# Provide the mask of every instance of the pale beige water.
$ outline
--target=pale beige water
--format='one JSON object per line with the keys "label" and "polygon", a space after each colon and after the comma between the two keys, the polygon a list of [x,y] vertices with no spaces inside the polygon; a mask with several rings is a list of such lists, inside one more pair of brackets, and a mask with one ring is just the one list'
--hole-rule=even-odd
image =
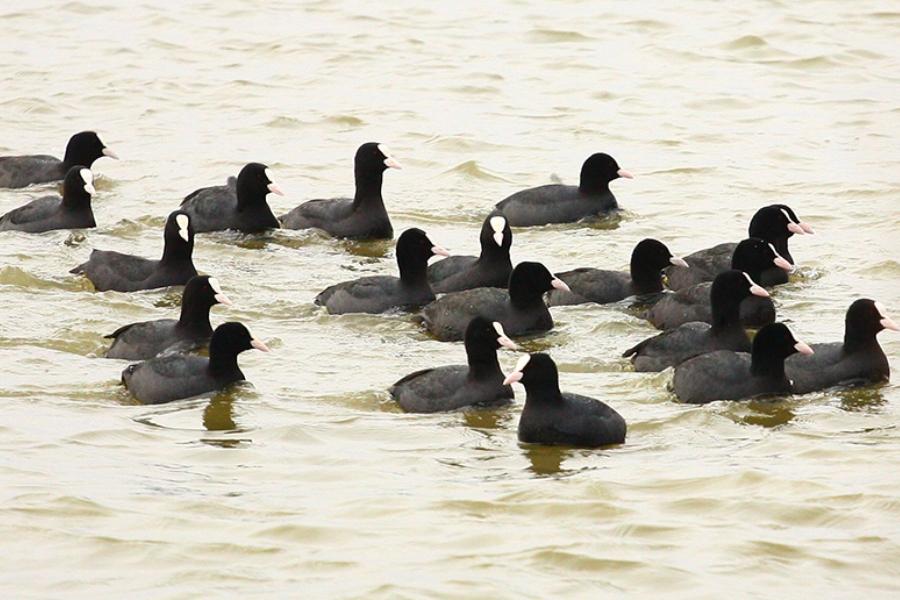
{"label": "pale beige water", "polygon": [[[554,269],[582,266],[622,268],[638,239],[655,235],[680,253],[741,236],[751,213],[764,203],[788,202],[818,233],[791,241],[801,277],[775,292],[781,314],[807,342],[840,339],[845,308],[858,296],[872,296],[900,314],[898,127],[900,6],[889,2],[452,2],[219,2],[17,2],[0,7],[0,152],[61,152],[70,133],[95,127],[124,160],[100,161],[95,212],[101,228],[84,236],[3,234],[0,242],[0,591],[5,598],[461,597],[895,597],[900,589],[900,393],[896,385],[762,403],[684,407],[665,391],[668,375],[634,375],[618,354],[653,329],[614,306],[557,309],[558,329],[526,347],[549,350],[561,365],[563,388],[602,398],[627,417],[630,432],[625,446],[599,451],[521,447],[515,433],[519,408],[476,414],[404,415],[392,408],[384,389],[411,369],[463,361],[463,347],[428,340],[405,316],[326,316],[309,304],[318,289],[363,273],[394,273],[392,244],[350,245],[303,232],[279,232],[261,239],[227,234],[200,237],[194,257],[199,268],[218,277],[237,306],[214,311],[214,320],[245,320],[275,351],[241,356],[252,385],[225,395],[157,407],[135,406],[116,383],[124,363],[99,359],[106,333],[129,321],[173,315],[177,293],[97,294],[66,272],[96,247],[157,254],[163,218],[188,191],[222,181],[250,159],[268,163],[289,195],[271,201],[279,214],[308,198],[352,192],[352,152],[365,140],[386,142],[406,168],[386,175],[385,196],[397,230],[418,225],[455,252],[476,252],[478,224],[488,207],[516,189],[558,178],[573,182],[586,155],[606,150],[639,177],[613,184],[626,213],[619,223],[516,231],[514,260],[539,259]],[[8,211],[39,192],[2,190],[0,209]],[[900,337],[887,331],[881,340],[896,370]]]}

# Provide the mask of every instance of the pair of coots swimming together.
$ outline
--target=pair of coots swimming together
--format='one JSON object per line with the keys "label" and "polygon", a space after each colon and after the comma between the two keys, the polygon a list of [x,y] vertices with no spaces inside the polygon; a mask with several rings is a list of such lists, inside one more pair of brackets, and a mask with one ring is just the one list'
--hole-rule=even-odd
{"label": "pair of coots swimming together", "polygon": [[[522,441],[596,446],[624,441],[625,422],[617,412],[599,401],[560,392],[556,366],[546,354],[526,355],[507,377],[500,370],[496,352],[500,346],[515,347],[510,337],[550,330],[554,323],[548,307],[589,302],[614,303],[635,295],[646,308],[645,317],[665,332],[628,350],[637,370],[656,370],[675,365],[674,391],[683,401],[696,403],[811,390],[856,380],[874,381],[888,377],[887,362],[874,336],[883,328],[897,329],[880,306],[866,299],[855,302],[848,311],[845,343],[810,347],[796,340],[784,325],[774,323],[775,309],[764,287],[786,282],[793,265],[787,238],[813,231],[786,205],[764,206],[751,219],[748,239],[714,247],[679,259],[657,240],[642,240],[633,250],[629,273],[585,268],[553,274],[539,263],[522,262],[514,268],[510,259],[511,227],[570,222],[608,213],[618,206],[608,184],[618,177],[632,177],[606,154],[595,154],[584,161],[579,186],[551,185],[523,190],[498,203],[482,224],[480,257],[453,256],[428,266],[431,256],[448,254],[419,229],[406,230],[398,240],[396,254],[400,277],[367,277],[330,286],[314,300],[332,313],[423,309],[420,317],[429,331],[440,340],[464,340],[469,364],[418,371],[399,380],[390,390],[404,411],[429,412],[502,403],[512,399],[511,383],[521,381],[527,394],[518,432]],[[72,271],[88,276],[98,290],[128,291],[186,284],[180,318],[132,324],[115,331],[108,358],[147,359],[124,370],[123,382],[143,402],[158,403],[208,392],[242,379],[236,356],[247,349],[269,350],[240,323],[226,323],[212,331],[208,312],[215,303],[230,304],[215,279],[198,275],[192,261],[194,233],[232,229],[251,233],[279,227],[319,229],[337,237],[364,239],[392,238],[394,232],[381,194],[384,170],[401,167],[382,144],[362,144],[355,157],[355,197],[308,201],[277,219],[265,200],[268,193],[282,193],[264,164],[250,163],[223,185],[195,190],[166,221],[163,256],[156,261],[109,251],[94,251],[89,260]],[[64,178],[62,198],[41,198],[0,218],[0,228],[34,232],[95,226],[89,200],[94,191],[90,165],[102,155],[115,156],[89,131],[72,137],[63,162],[49,157],[0,157],[0,185],[15,187]],[[209,341],[209,358],[183,355]],[[751,344],[743,326],[764,326]],[[664,293],[664,276],[675,293]]]}

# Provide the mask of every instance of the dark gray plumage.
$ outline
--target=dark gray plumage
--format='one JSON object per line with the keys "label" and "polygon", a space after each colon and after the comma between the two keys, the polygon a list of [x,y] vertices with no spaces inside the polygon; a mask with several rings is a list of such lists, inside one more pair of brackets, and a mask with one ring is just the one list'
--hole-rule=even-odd
{"label": "dark gray plumage", "polygon": [[619,413],[601,401],[588,397],[560,391],[557,366],[548,355],[540,353],[522,357],[513,372],[509,374],[503,383],[521,382],[526,390],[526,398],[518,426],[518,437],[521,442],[548,445],[565,445],[583,447],[596,447],[624,443],[627,429],[625,420]]}
{"label": "dark gray plumage", "polygon": [[515,345],[505,334],[500,324],[491,322],[481,317],[475,317],[466,329],[465,343],[468,365],[451,365],[417,371],[406,376],[395,383],[389,390],[392,396],[405,412],[428,413],[455,410],[471,406],[485,407],[509,403],[514,397],[511,387],[503,384],[504,376],[497,360],[497,349],[501,346],[516,350]]}
{"label": "dark gray plumage", "polygon": [[409,310],[426,304],[435,298],[426,276],[427,261],[434,255],[447,255],[447,251],[433,244],[422,229],[412,228],[405,231],[398,240],[396,248],[396,255],[400,276],[370,276],[344,282],[330,286],[316,296],[314,303],[325,307],[330,314],[359,313],[381,313],[393,309]]}
{"label": "dark gray plumage", "polygon": [[244,325],[236,322],[230,322],[219,326],[215,331],[210,342],[209,358],[190,355],[176,354],[153,358],[140,363],[129,365],[122,373],[122,382],[135,398],[145,404],[158,404],[191,397],[219,390],[231,384],[246,379],[237,364],[237,354],[252,348],[268,352],[266,345],[252,337]]}
{"label": "dark gray plumage", "polygon": [[118,159],[116,155],[102,143],[94,131],[85,131],[73,135],[68,142],[63,161],[48,155],[0,156],[0,187],[9,188],[20,188],[25,186],[62,180],[73,166],[82,165],[90,169],[95,160],[103,156]]}
{"label": "dark gray plumage", "polygon": [[591,156],[583,163],[579,186],[554,184],[530,188],[513,194],[497,204],[494,211],[505,216],[512,227],[523,227],[559,223],[574,222],[589,217],[605,214],[617,209],[618,205],[615,197],[609,189],[609,183],[619,177],[632,178],[630,173],[620,168],[613,157],[603,153],[598,153]]}
{"label": "dark gray plumage", "polygon": [[237,178],[230,177],[225,185],[201,188],[186,196],[181,205],[181,209],[191,216],[193,228],[197,233],[227,230],[237,230],[247,233],[256,233],[281,226],[265,199],[268,193],[284,195],[279,186],[271,180],[269,171],[266,165],[258,163],[249,163],[242,168]]}
{"label": "dark gray plumage", "polygon": [[175,211],[168,216],[164,231],[164,251],[160,260],[152,260],[113,251],[93,250],[88,261],[72,269],[70,273],[83,274],[91,281],[98,292],[110,290],[126,292],[186,284],[197,272],[192,261],[192,253],[194,242],[194,232],[188,215],[182,211]]}
{"label": "dark gray plumage", "polygon": [[[658,329],[670,329],[689,322],[712,322],[712,313],[710,301],[711,282],[704,282],[662,296],[647,312],[645,316]],[[793,266],[778,254],[773,245],[759,238],[748,238],[739,243],[734,251],[731,262],[732,268],[746,273],[755,281],[759,281],[763,274],[774,266],[788,272]],[[741,323],[746,327],[757,328],[775,321],[776,312],[774,304],[769,297],[749,296],[742,301],[740,307]]]}
{"label": "dark gray plumage", "polygon": [[512,239],[511,229],[505,217],[491,213],[484,221],[480,235],[481,253],[479,257],[469,256],[451,256],[428,266],[427,276],[435,293],[446,293],[484,287],[506,288],[512,269],[510,250]]}
{"label": "dark gray plumage", "polygon": [[790,356],[785,363],[786,374],[792,380],[795,393],[807,393],[839,385],[855,385],[885,382],[890,379],[890,365],[876,338],[877,334],[884,329],[900,331],[900,327],[886,315],[880,304],[868,299],[860,299],[853,302],[846,313],[844,341],[835,343],[811,344],[815,354]]}
{"label": "dark gray plumage", "polygon": [[52,196],[40,197],[3,215],[0,219],[0,231],[20,231],[36,233],[60,229],[72,229],[91,228],[96,226],[91,206],[91,197],[95,192],[91,171],[85,167],[77,165],[70,168],[64,180],[62,197]]}
{"label": "dark gray plumage", "polygon": [[589,268],[581,268],[557,274],[569,287],[571,291],[551,290],[548,295],[549,306],[569,305],[591,302],[602,304],[616,302],[630,296],[655,294],[663,291],[662,271],[667,265],[676,264],[683,267],[688,265],[680,258],[673,255],[665,245],[657,240],[647,238],[636,244],[631,256],[629,273]]}
{"label": "dark gray plumage", "polygon": [[635,370],[640,372],[659,371],[698,355],[722,349],[737,351],[750,351],[750,341],[740,322],[740,302],[751,295],[767,295],[765,290],[753,283],[745,273],[735,270],[730,270],[718,275],[710,290],[710,296],[713,315],[712,323],[690,322],[666,331],[645,340],[624,352],[622,357],[631,357]]}
{"label": "dark gray plumage", "polygon": [[797,352],[812,354],[812,350],[805,344],[795,339],[788,328],[780,322],[764,326],[754,339],[751,354],[722,350],[695,357],[675,367],[673,386],[675,393],[682,402],[700,404],[721,400],[742,400],[761,396],[790,394],[792,390],[791,383],[785,375],[784,364],[787,357]]}
{"label": "dark gray plumage", "polygon": [[207,276],[195,276],[186,284],[182,298],[180,319],[163,319],[134,323],[122,327],[106,337],[114,340],[106,355],[106,358],[136,360],[149,359],[161,353],[181,352],[194,350],[207,344],[213,332],[209,319],[210,308],[217,303],[231,305],[231,301],[222,292],[217,280]]}
{"label": "dark gray plumage", "polygon": [[552,274],[541,263],[523,262],[517,265],[510,276],[508,290],[493,288],[480,288],[447,294],[423,308],[423,321],[427,330],[441,341],[454,341],[461,340],[468,324],[474,317],[481,316],[491,321],[500,321],[508,335],[517,336],[545,331],[553,328],[553,319],[543,299],[543,293],[555,288],[567,290],[567,285]]}
{"label": "dark gray plumage", "polygon": [[335,237],[359,239],[389,239],[393,237],[393,229],[382,198],[383,173],[388,168],[401,168],[383,144],[371,142],[362,145],[357,151],[354,162],[354,171],[356,186],[354,198],[316,199],[302,204],[279,218],[283,227],[289,229],[317,228]]}
{"label": "dark gray plumage", "polygon": [[[760,238],[773,245],[779,255],[793,265],[794,261],[788,248],[788,239],[795,234],[812,233],[812,228],[806,223],[799,220],[793,210],[785,205],[771,205],[759,209],[752,218],[748,230],[748,237]],[[698,251],[684,257],[691,266],[690,271],[668,268],[668,288],[676,291],[700,283],[713,280],[717,274],[730,268],[732,257],[737,246],[737,243],[723,243],[710,248]],[[788,276],[784,269],[773,266],[764,270],[756,281],[761,285],[767,287],[788,282]]]}

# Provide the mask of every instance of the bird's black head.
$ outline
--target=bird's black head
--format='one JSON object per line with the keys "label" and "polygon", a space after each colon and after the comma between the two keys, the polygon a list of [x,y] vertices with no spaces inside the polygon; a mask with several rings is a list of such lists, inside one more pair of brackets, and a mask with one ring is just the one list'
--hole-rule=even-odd
{"label": "bird's black head", "polygon": [[91,131],[85,131],[76,134],[71,137],[67,145],[63,163],[68,167],[76,165],[83,165],[90,168],[95,160],[103,156],[107,156],[116,159],[118,158],[116,154],[106,147],[95,132]]}
{"label": "bird's black head", "polygon": [[743,240],[738,244],[732,256],[731,268],[746,272],[754,281],[758,281],[761,277],[762,272],[773,267],[781,268],[790,272],[794,266],[779,254],[772,243],[759,238],[752,237]]}
{"label": "bird's black head", "polygon": [[536,301],[543,303],[543,294],[554,288],[569,291],[568,287],[564,282],[553,275],[543,264],[535,262],[520,262],[513,270],[510,276],[508,288],[511,301],[515,306],[524,307]]}
{"label": "bird's black head", "polygon": [[881,303],[868,299],[858,299],[851,304],[846,313],[845,322],[845,332],[844,343],[848,351],[852,351],[863,345],[873,343],[876,335],[885,329],[900,331],[900,327],[888,316],[884,307]]}
{"label": "bird's black head", "polygon": [[231,301],[223,292],[217,279],[213,277],[204,275],[199,275],[191,278],[185,286],[182,299],[182,304],[195,303],[208,307],[218,304],[229,306],[233,305]]}
{"label": "bird's black head", "polygon": [[464,338],[467,351],[470,346],[489,348],[493,351],[503,346],[512,349],[517,349],[516,344],[511,339],[506,336],[501,323],[495,321],[493,322],[481,316],[476,316],[470,322],[466,329]]}
{"label": "bird's black head", "polygon": [[655,239],[648,238],[639,242],[634,248],[631,256],[630,267],[631,278],[637,288],[637,293],[644,294],[662,291],[662,273],[665,268],[671,265],[687,267],[687,263],[683,259],[672,254],[665,244]]}
{"label": "bird's black head", "polygon": [[748,230],[749,237],[757,237],[772,243],[789,238],[796,233],[801,235],[805,233],[803,229],[796,220],[796,216],[790,208],[784,205],[771,205],[759,209],[752,218]]}
{"label": "bird's black head", "polygon": [[248,163],[241,170],[237,178],[236,188],[239,209],[256,204],[265,204],[267,194],[271,192],[280,195],[284,195],[280,187],[272,180],[270,170],[266,165],[259,163]]}
{"label": "bird's black head", "polygon": [[90,206],[90,201],[95,191],[92,172],[88,168],[81,165],[77,165],[72,167],[68,170],[63,183],[63,204],[71,208]]}
{"label": "bird's black head", "polygon": [[421,279],[425,275],[428,260],[434,255],[449,256],[448,252],[443,248],[434,244],[423,230],[416,228],[411,228],[404,231],[398,239],[396,246],[396,257],[401,279],[408,282],[415,282]]}
{"label": "bird's black head", "polygon": [[521,382],[530,396],[532,392],[543,391],[548,391],[557,397],[559,392],[558,370],[556,364],[549,355],[542,353],[537,353],[529,355],[525,355],[520,358],[514,370],[504,380],[505,385],[517,382]]}
{"label": "bird's black head", "polygon": [[738,323],[740,319],[740,304],[743,299],[753,295],[761,297],[769,297],[768,292],[756,283],[744,272],[732,269],[718,274],[712,284],[710,292],[710,300],[714,327],[721,327]]}
{"label": "bird's black head", "polygon": [[238,322],[227,322],[216,328],[211,338],[209,350],[210,364],[210,369],[218,375],[224,375],[235,372],[241,375],[236,361],[237,355],[247,350],[254,349],[269,353],[269,348],[262,341],[255,339],[244,325]]}
{"label": "bird's black head", "polygon": [[782,323],[772,323],[761,328],[753,340],[752,349],[752,361],[751,372],[756,375],[765,375],[784,376],[784,361],[791,355],[798,352],[809,355],[813,354],[813,350],[805,343],[796,339],[788,327]]}
{"label": "bird's black head", "polygon": [[191,278],[185,286],[182,298],[180,321],[181,325],[185,327],[198,328],[209,332],[209,309],[214,305],[220,303],[230,307],[233,303],[222,291],[220,285],[214,277],[197,275]]}
{"label": "bird's black head", "polygon": [[595,153],[586,159],[581,170],[579,190],[585,193],[599,193],[607,190],[610,182],[620,177],[632,179],[633,175],[629,172],[620,168],[616,160],[606,153]]}
{"label": "bird's black head", "polygon": [[170,259],[182,259],[191,257],[194,245],[194,239],[195,235],[190,216],[184,211],[178,210],[171,213],[167,219],[164,231],[164,248],[163,261]]}
{"label": "bird's black head", "polygon": [[500,215],[492,214],[486,218],[481,229],[480,236],[480,242],[483,253],[488,252],[500,252],[508,254],[512,243],[512,234],[511,229],[506,218]]}

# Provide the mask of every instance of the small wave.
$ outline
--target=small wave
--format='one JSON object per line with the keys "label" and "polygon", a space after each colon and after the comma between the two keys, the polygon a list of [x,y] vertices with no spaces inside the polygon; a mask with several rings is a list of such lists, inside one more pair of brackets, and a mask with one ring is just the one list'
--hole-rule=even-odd
{"label": "small wave", "polygon": [[760,48],[769,46],[768,42],[762,37],[754,35],[745,35],[726,43],[722,44],[722,48],[731,49]]}
{"label": "small wave", "polygon": [[480,166],[476,160],[470,160],[459,164],[454,167],[443,172],[443,174],[458,174],[467,177],[480,180],[510,182],[504,178]]}
{"label": "small wave", "polygon": [[533,29],[526,34],[530,41],[541,43],[565,43],[591,41],[595,39],[576,31],[545,29]]}
{"label": "small wave", "polygon": [[365,126],[366,122],[362,119],[351,115],[331,115],[322,120],[323,122],[336,124],[342,126],[356,128]]}

